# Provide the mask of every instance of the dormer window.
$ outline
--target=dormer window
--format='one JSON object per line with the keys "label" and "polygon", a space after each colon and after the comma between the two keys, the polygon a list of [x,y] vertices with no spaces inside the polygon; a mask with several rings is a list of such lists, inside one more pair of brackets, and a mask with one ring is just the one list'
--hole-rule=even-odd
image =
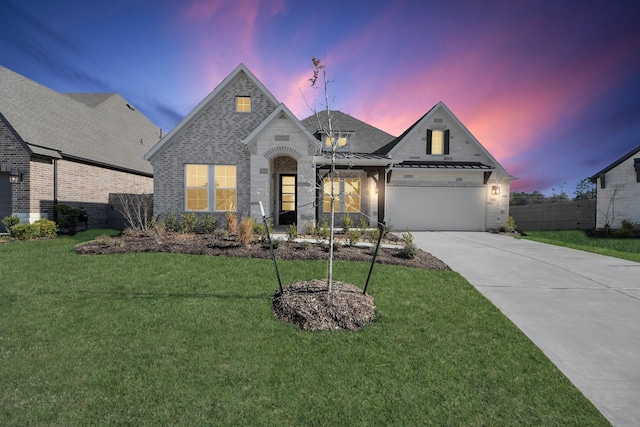
{"label": "dormer window", "polygon": [[239,96],[237,97],[236,98],[236,111],[239,112],[251,112],[251,98],[247,96]]}
{"label": "dormer window", "polygon": [[431,155],[444,155],[449,154],[449,130],[435,130],[427,129],[427,141],[426,154]]}
{"label": "dormer window", "polygon": [[349,151],[349,134],[338,134],[331,137],[325,134],[323,136],[323,151],[331,151],[334,146],[337,151]]}

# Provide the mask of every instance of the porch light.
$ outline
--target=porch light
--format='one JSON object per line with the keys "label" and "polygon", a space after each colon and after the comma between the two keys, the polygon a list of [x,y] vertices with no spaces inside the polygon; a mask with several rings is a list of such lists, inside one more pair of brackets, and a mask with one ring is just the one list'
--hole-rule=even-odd
{"label": "porch light", "polygon": [[498,186],[492,186],[491,193],[491,195],[500,195],[500,187]]}
{"label": "porch light", "polygon": [[12,169],[9,175],[9,182],[12,184],[16,184],[22,181],[22,174],[19,170],[13,169]]}

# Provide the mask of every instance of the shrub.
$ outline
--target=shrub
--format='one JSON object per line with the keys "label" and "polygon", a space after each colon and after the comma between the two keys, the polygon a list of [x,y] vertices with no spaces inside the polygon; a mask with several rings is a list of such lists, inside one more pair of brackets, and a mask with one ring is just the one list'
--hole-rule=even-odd
{"label": "shrub", "polygon": [[299,237],[296,225],[294,224],[289,224],[286,230],[287,241],[291,242],[298,238]]}
{"label": "shrub", "polygon": [[243,217],[240,223],[239,231],[238,240],[241,244],[245,246],[249,244],[253,238],[253,231],[254,225],[251,217]]}
{"label": "shrub", "polygon": [[180,226],[180,231],[183,233],[193,233],[197,226],[198,220],[197,215],[193,212],[188,212],[183,214],[182,215],[182,222]]}
{"label": "shrub", "polygon": [[74,208],[67,205],[61,204],[57,204],[53,206],[58,213],[58,224],[61,228],[65,228],[70,236],[75,234],[79,216],[83,212],[83,208],[81,207]]}
{"label": "shrub", "polygon": [[304,226],[303,231],[305,235],[313,235],[315,227],[314,222],[312,221],[307,221]]}
{"label": "shrub", "polygon": [[364,232],[360,229],[350,229],[346,236],[347,240],[348,245],[354,245],[359,242],[362,237],[363,233]]}
{"label": "shrub", "polygon": [[514,218],[511,216],[510,216],[506,219],[505,226],[505,231],[509,233],[515,232],[517,226],[516,226]]}
{"label": "shrub", "polygon": [[7,232],[11,234],[11,228],[16,225],[20,223],[20,218],[17,216],[7,216],[2,219],[2,222],[5,227]]}
{"label": "shrub", "polygon": [[324,217],[321,222],[317,224],[313,234],[318,242],[329,239],[329,226],[327,221]]}
{"label": "shrub", "polygon": [[365,230],[369,228],[369,225],[366,217],[361,215],[359,223],[359,228],[364,231]]}
{"label": "shrub", "polygon": [[401,255],[406,258],[411,259],[415,258],[418,252],[418,249],[414,243],[414,238],[411,232],[407,229],[406,233],[402,233],[403,247],[400,251]]}
{"label": "shrub", "polygon": [[225,215],[225,228],[228,232],[229,234],[233,234],[237,233],[238,225],[238,221],[237,216],[236,214],[226,210]]}
{"label": "shrub", "polygon": [[21,240],[30,240],[38,238],[40,236],[40,232],[39,227],[33,224],[25,223],[15,224],[11,229],[11,236],[16,239]]}
{"label": "shrub", "polygon": [[54,221],[49,220],[44,218],[34,221],[33,225],[39,228],[39,237],[46,238],[52,238],[57,236],[58,230],[57,226]]}
{"label": "shrub", "polygon": [[300,242],[297,243],[299,244],[295,247],[299,250],[305,251],[310,249],[311,245],[312,244],[308,241],[304,240]]}
{"label": "shrub", "polygon": [[627,230],[631,232],[636,231],[640,231],[640,224],[627,219],[623,220],[622,221],[622,230]]}
{"label": "shrub", "polygon": [[202,228],[205,233],[212,234],[215,232],[216,226],[216,222],[217,222],[215,214],[211,213],[213,214],[206,215],[202,218],[201,222]]}
{"label": "shrub", "polygon": [[371,243],[377,243],[378,240],[380,236],[380,228],[376,227],[376,228],[369,231],[369,234]]}
{"label": "shrub", "polygon": [[351,230],[352,226],[352,220],[349,214],[350,213],[346,213],[343,218],[342,223],[343,233],[344,231],[345,235]]}
{"label": "shrub", "polygon": [[385,237],[390,233],[393,231],[393,227],[391,223],[389,222],[387,223],[385,223],[383,229],[383,237]]}
{"label": "shrub", "polygon": [[178,230],[178,223],[176,215],[174,214],[172,210],[170,210],[165,219],[165,225],[166,231],[173,232]]}

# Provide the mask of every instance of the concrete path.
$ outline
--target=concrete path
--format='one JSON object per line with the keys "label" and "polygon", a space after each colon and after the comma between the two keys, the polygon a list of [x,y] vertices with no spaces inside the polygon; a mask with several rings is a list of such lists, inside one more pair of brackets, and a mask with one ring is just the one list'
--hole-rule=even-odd
{"label": "concrete path", "polygon": [[438,257],[463,276],[526,334],[614,426],[640,426],[640,264],[595,254],[488,233],[460,232],[414,232],[415,243],[420,248]]}

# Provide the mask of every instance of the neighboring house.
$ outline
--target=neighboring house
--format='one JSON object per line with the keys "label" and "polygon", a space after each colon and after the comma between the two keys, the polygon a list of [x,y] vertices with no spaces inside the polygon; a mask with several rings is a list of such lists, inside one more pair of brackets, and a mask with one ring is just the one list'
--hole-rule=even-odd
{"label": "neighboring house", "polygon": [[623,220],[629,220],[636,223],[640,223],[640,146],[638,146],[591,177],[590,180],[596,184],[596,228],[620,228]]}
{"label": "neighboring house", "polygon": [[397,230],[483,230],[500,228],[507,219],[511,177],[441,101],[398,138],[341,112],[331,112],[332,125],[339,137],[336,165],[339,174],[331,183],[327,177],[331,162],[322,123],[327,121],[327,112],[299,121],[285,105],[280,103],[242,63],[227,77],[144,157],[151,162],[154,172],[154,213],[161,217],[190,211],[202,214],[215,213],[221,222],[226,211],[261,218],[261,203],[267,216],[274,218],[275,225],[297,224],[301,228],[327,217],[331,207],[329,194],[332,186],[340,195],[336,203],[338,220],[348,212],[357,226],[364,217],[370,226],[384,221]]}
{"label": "neighboring house", "polygon": [[[118,94],[61,94],[0,66],[0,218],[10,215],[18,215],[23,222],[32,222],[40,218],[55,219],[54,204],[65,204],[86,209],[90,227],[103,227],[109,225],[108,193],[151,193],[153,188],[152,167],[142,156],[160,139],[160,131],[156,126]],[[19,182],[10,185],[9,176],[14,175]]]}

